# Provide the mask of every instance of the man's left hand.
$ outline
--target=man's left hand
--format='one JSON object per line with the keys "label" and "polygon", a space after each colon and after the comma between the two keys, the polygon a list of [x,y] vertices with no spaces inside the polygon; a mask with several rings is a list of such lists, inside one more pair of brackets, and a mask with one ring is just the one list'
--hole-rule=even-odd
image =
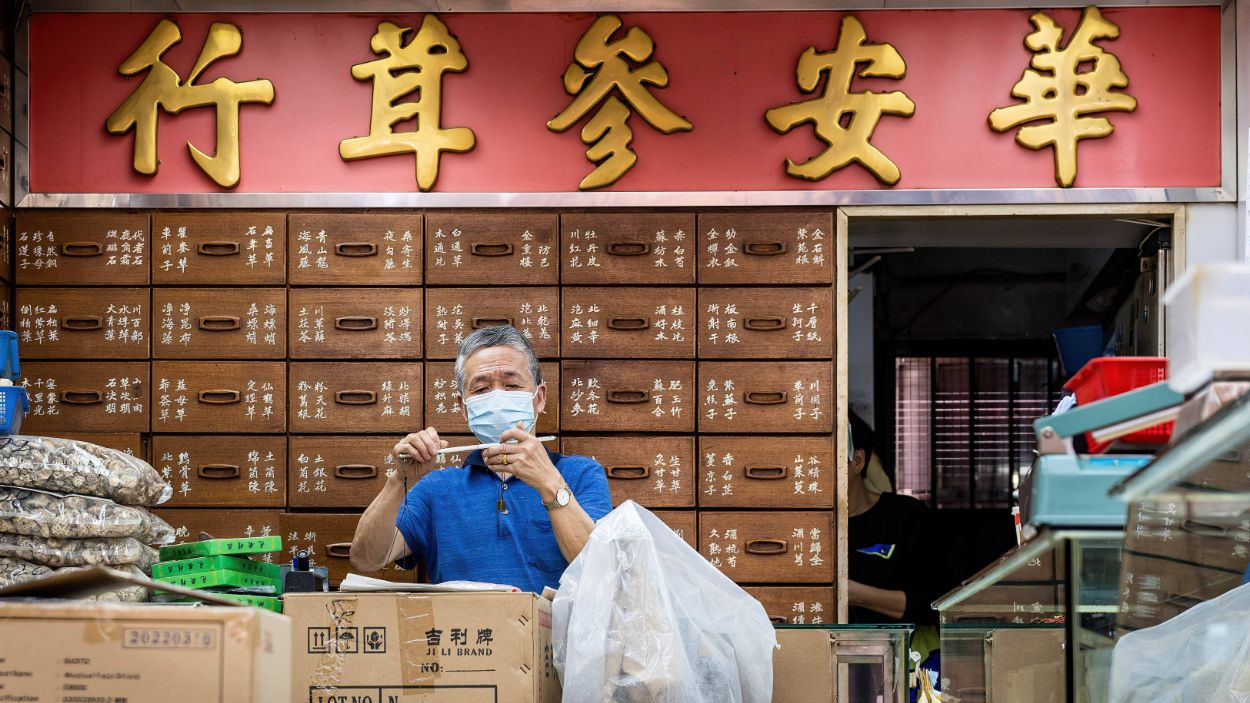
{"label": "man's left hand", "polygon": [[550,460],[546,450],[536,437],[523,429],[523,424],[519,423],[517,427],[505,431],[501,436],[501,444],[483,449],[483,459],[490,469],[501,472],[509,472],[538,492],[544,501],[552,501],[558,489],[564,485],[564,480]]}

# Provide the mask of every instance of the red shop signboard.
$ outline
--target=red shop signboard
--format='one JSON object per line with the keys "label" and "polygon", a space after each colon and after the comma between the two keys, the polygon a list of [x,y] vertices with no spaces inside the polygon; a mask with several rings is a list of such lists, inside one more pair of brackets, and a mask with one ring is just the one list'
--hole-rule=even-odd
{"label": "red shop signboard", "polygon": [[37,193],[400,193],[404,192],[495,193],[723,191],[1218,187],[1220,183],[1220,15],[1218,7],[1132,8],[1104,10],[985,10],[741,13],[347,15],[343,14],[34,14],[30,28],[30,191]]}

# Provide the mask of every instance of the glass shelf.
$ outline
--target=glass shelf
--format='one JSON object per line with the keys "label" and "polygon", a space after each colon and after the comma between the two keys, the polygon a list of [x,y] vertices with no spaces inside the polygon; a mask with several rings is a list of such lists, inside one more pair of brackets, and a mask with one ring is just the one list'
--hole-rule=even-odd
{"label": "glass shelf", "polygon": [[1014,549],[932,605],[940,611],[944,690],[962,703],[1006,701],[1013,703],[1053,700],[1054,692],[1067,690],[1066,700],[1081,703],[1103,702],[1120,603],[1121,553],[1125,532],[1119,529],[1043,529],[1032,539]]}

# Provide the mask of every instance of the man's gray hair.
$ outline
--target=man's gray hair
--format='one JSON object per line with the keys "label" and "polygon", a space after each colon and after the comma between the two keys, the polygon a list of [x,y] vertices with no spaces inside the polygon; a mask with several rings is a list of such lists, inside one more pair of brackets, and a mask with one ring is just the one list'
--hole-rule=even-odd
{"label": "man's gray hair", "polygon": [[476,352],[486,348],[500,346],[511,348],[524,354],[536,389],[542,382],[539,360],[531,344],[521,331],[511,325],[502,325],[481,328],[473,332],[459,344],[457,355],[454,366],[454,382],[462,397],[465,397],[465,386],[464,367],[466,360]]}

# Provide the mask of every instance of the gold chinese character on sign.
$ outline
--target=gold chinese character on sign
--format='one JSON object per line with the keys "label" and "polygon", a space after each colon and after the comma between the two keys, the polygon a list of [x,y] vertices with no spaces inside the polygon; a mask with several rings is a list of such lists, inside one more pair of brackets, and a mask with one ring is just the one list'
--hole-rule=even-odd
{"label": "gold chinese character on sign", "polygon": [[139,48],[119,66],[119,72],[128,76],[148,72],[141,84],[106,120],[106,129],[113,134],[124,134],[134,129],[133,163],[135,170],[146,175],[156,174],[159,164],[157,153],[157,124],[160,108],[174,115],[187,108],[216,106],[216,155],[209,156],[189,143],[188,147],[194,160],[215,182],[224,187],[236,187],[240,177],[239,135],[239,108],[242,103],[256,102],[270,105],[274,99],[274,88],[269,80],[260,79],[238,83],[223,77],[206,84],[196,84],[196,80],[215,60],[239,54],[243,38],[237,25],[214,23],[210,26],[204,46],[185,83],[176,72],[162,61],[162,55],[182,38],[178,25],[163,18]]}
{"label": "gold chinese character on sign", "polygon": [[[416,161],[416,180],[420,190],[428,191],[435,184],[442,151],[465,153],[475,148],[475,134],[470,128],[441,128],[442,77],[445,72],[461,73],[467,69],[468,61],[456,38],[435,15],[426,15],[415,37],[405,45],[402,41],[411,28],[401,28],[389,22],[381,22],[370,43],[373,52],[383,58],[353,66],[351,72],[354,78],[361,81],[373,80],[370,132],[368,136],[345,139],[338,145],[341,159],[352,160],[412,152]],[[395,132],[395,124],[415,118],[415,130]],[[417,96],[416,102],[396,102],[415,91]]]}
{"label": "gold chinese character on sign", "polygon": [[853,16],[843,17],[836,49],[820,54],[810,46],[800,55],[796,71],[797,83],[804,93],[813,93],[820,84],[822,75],[826,75],[823,96],[767,110],[764,118],[775,131],[783,135],[798,125],[811,121],[817,136],[828,146],[824,151],[799,165],[787,158],[786,171],[792,177],[813,181],[822,179],[853,162],[859,163],[884,184],[895,185],[902,176],[896,164],[869,142],[882,115],[911,116],[916,108],[913,101],[902,91],[883,93],[869,91],[851,92],[852,82],[857,74],[862,78],[877,77],[902,79],[907,67],[900,53],[890,44],[869,44],[862,24]]}
{"label": "gold chinese character on sign", "polygon": [[580,190],[590,190],[613,184],[637,162],[637,155],[629,147],[633,134],[628,124],[631,108],[639,113],[648,124],[664,134],[692,130],[692,124],[665,106],[648,91],[648,85],[664,88],[668,83],[668,74],[663,65],[651,59],[655,46],[650,36],[640,27],[631,27],[622,38],[612,41],[612,36],[623,24],[615,14],[598,17],[575,46],[574,61],[563,74],[565,92],[575,97],[566,108],[547,123],[550,130],[558,132],[566,131],[602,103],[600,108],[581,130],[582,142],[591,146],[585,153],[596,168],[580,182]]}
{"label": "gold chinese character on sign", "polygon": [[1060,49],[1063,30],[1046,13],[1036,12],[1030,18],[1037,30],[1026,36],[1025,44],[1033,54],[1030,64],[1012,90],[1012,96],[1026,101],[992,111],[989,116],[990,128],[1000,133],[1022,125],[1015,138],[1020,145],[1037,150],[1053,145],[1057,183],[1063,187],[1072,186],[1077,172],[1077,142],[1083,139],[1108,137],[1115,129],[1108,118],[1088,116],[1111,111],[1131,112],[1138,106],[1135,97],[1116,89],[1128,87],[1128,79],[1117,57],[1094,43],[1101,39],[1113,39],[1119,36],[1119,27],[1104,19],[1097,7],[1086,7],[1078,26],[1065,47]]}

